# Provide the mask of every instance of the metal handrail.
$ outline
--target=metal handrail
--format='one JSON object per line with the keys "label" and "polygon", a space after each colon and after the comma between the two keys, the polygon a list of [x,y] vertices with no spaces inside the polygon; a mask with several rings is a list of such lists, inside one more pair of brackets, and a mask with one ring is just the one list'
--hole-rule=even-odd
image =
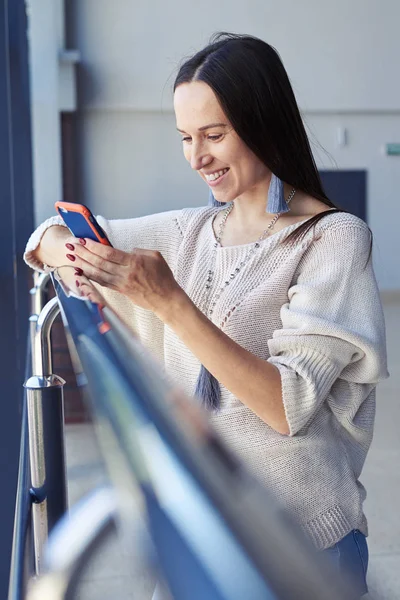
{"label": "metal handrail", "polygon": [[[254,480],[221,443],[195,406],[165,379],[157,376],[158,366],[112,311],[102,305],[66,296],[64,290],[56,285],[64,321],[68,326],[68,342],[75,346],[87,377],[95,422],[99,418],[99,440],[108,472],[120,498],[119,515],[123,529],[132,532],[135,528],[133,520],[138,511],[138,503],[145,508],[146,521],[171,593],[179,600],[187,597],[234,600],[245,597],[286,600],[295,597],[299,600],[344,600],[352,597],[318,556],[311,551],[299,529],[284,516],[271,495]],[[170,561],[171,547],[178,548],[183,561],[192,565],[190,570],[181,569],[178,556]],[[220,562],[218,548],[223,550],[224,560]],[[205,588],[212,592],[204,595]],[[232,565],[227,569],[227,559]]]}
{"label": "metal handrail", "polygon": [[[51,529],[67,510],[66,477],[65,468],[63,388],[65,381],[52,373],[51,342],[50,338],[51,328],[60,310],[56,296],[44,306],[39,315],[34,314],[30,318],[30,327],[32,354],[32,376],[23,384],[27,392],[27,403],[32,494],[34,504],[32,508],[36,574],[40,574],[44,547]],[[36,306],[40,307],[43,300],[44,287],[48,280],[44,278],[38,280],[37,292],[39,299]]]}
{"label": "metal handrail", "polygon": [[[40,574],[44,547],[50,531],[67,510],[66,482],[64,449],[63,380],[52,373],[51,343],[50,338],[51,328],[59,312],[57,297],[44,305],[50,276],[46,273],[35,277],[35,286],[30,290],[31,298],[31,311],[27,361],[21,436],[19,469],[9,590],[9,600],[21,600],[25,597],[26,581],[30,576]],[[31,531],[33,543],[28,539]]]}
{"label": "metal handrail", "polygon": [[[30,324],[32,351],[32,371],[34,375],[41,377],[49,377],[52,373],[52,363],[50,335],[52,326],[60,311],[57,296],[46,304],[39,314],[34,314],[29,318]],[[37,292],[41,293],[40,288]]]}
{"label": "metal handrail", "polygon": [[42,273],[34,272],[33,278],[34,280],[34,286],[30,289],[31,301],[31,315],[40,314],[46,303],[45,301],[47,294],[48,285],[50,281],[50,273]]}
{"label": "metal handrail", "polygon": [[64,439],[63,388],[65,381],[54,375],[46,377],[33,376],[26,381],[29,440],[29,451],[30,455],[32,508],[36,574],[41,574],[43,550],[51,530],[67,509]]}
{"label": "metal handrail", "polygon": [[41,577],[32,581],[28,591],[28,600],[68,600],[74,593],[79,573],[106,536],[114,527],[114,519],[116,515],[117,507],[115,492],[109,488],[98,488],[81,500],[71,511],[68,516],[63,518],[56,526],[48,543],[45,554],[45,562],[46,573]]}
{"label": "metal handrail", "polygon": [[[22,411],[22,420],[18,476],[12,548],[8,600],[20,600],[25,597],[27,589],[27,582],[35,570],[31,520],[32,516],[32,500],[30,492],[30,469],[26,391],[25,389]],[[28,379],[31,369],[31,350],[28,338],[25,372],[25,378]]]}
{"label": "metal handrail", "polygon": [[[180,392],[162,379],[154,376],[156,367],[135,339],[128,335],[120,320],[106,307],[68,297],[56,287],[64,321],[69,332],[68,343],[74,345],[86,375],[93,403],[93,416],[98,425],[100,447],[117,494],[107,491],[95,493],[94,499],[79,508],[68,525],[64,518],[55,526],[55,513],[49,509],[57,505],[57,494],[65,483],[64,472],[62,413],[62,383],[51,372],[51,362],[48,331],[56,313],[55,302],[51,301],[43,310],[40,318],[31,320],[34,352],[41,352],[40,358],[32,363],[41,370],[41,375],[30,378],[27,383],[32,480],[37,504],[33,506],[36,574],[40,576],[28,589],[28,600],[72,600],[79,573],[111,524],[117,509],[122,526],[130,532],[134,529],[133,520],[138,511],[144,516],[168,585],[177,600],[190,597],[196,600],[239,600],[247,595],[255,600],[293,598],[294,589],[297,600],[344,600],[351,597],[334,575],[310,550],[298,529],[284,517],[270,495],[253,479],[220,442],[201,414],[186,404]],[[178,557],[171,561],[171,538]],[[191,569],[180,569],[179,555]],[[51,461],[55,445],[57,469]],[[56,491],[49,488],[49,480],[57,485]]]}

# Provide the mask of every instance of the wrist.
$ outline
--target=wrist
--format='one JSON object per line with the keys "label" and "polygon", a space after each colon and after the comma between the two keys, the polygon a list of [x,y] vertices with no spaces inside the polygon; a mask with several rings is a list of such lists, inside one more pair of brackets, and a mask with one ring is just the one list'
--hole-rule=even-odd
{"label": "wrist", "polygon": [[59,266],[65,263],[65,255],[64,240],[70,236],[69,230],[66,227],[57,225],[53,225],[46,230],[43,235],[39,245],[36,251],[36,256],[42,263],[50,268]]}
{"label": "wrist", "polygon": [[157,316],[168,326],[173,330],[180,322],[181,324],[187,311],[195,308],[193,303],[184,291],[179,287],[172,296],[169,302],[165,302],[161,310],[157,312]]}

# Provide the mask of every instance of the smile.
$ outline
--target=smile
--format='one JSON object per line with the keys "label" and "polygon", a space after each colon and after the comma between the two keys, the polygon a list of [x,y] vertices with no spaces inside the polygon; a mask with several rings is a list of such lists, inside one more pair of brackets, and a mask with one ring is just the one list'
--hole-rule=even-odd
{"label": "smile", "polygon": [[209,181],[214,181],[220,177],[228,171],[228,168],[221,170],[211,174],[205,175],[206,180]]}
{"label": "smile", "polygon": [[224,169],[211,174],[205,175],[207,182],[211,185],[215,184],[214,185],[227,173],[229,169],[227,168]]}

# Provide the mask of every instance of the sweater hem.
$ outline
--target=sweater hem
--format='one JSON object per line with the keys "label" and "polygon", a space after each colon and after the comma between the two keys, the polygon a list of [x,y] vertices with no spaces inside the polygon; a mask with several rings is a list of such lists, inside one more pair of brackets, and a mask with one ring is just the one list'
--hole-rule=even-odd
{"label": "sweater hem", "polygon": [[336,544],[354,529],[361,531],[364,535],[368,536],[368,530],[366,520],[362,513],[361,519],[354,519],[354,521],[347,518],[340,506],[336,505],[320,515],[304,524],[301,524],[301,528],[311,540],[317,550],[324,550]]}

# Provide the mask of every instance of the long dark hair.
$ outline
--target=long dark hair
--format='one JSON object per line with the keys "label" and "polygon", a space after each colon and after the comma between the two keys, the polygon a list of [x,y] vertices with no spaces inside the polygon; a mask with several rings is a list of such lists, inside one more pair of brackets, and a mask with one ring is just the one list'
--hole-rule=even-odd
{"label": "long dark hair", "polygon": [[317,222],[335,209],[340,210],[325,194],[295,97],[287,74],[277,51],[267,43],[253,36],[228,33],[218,33],[213,36],[209,45],[184,62],[180,68],[174,84],[174,92],[180,84],[196,81],[202,81],[209,85],[216,95],[223,110],[238,135],[253,152],[275,175],[288,184],[322,201],[329,209],[311,218],[297,228],[286,239],[296,240],[304,236]]}

